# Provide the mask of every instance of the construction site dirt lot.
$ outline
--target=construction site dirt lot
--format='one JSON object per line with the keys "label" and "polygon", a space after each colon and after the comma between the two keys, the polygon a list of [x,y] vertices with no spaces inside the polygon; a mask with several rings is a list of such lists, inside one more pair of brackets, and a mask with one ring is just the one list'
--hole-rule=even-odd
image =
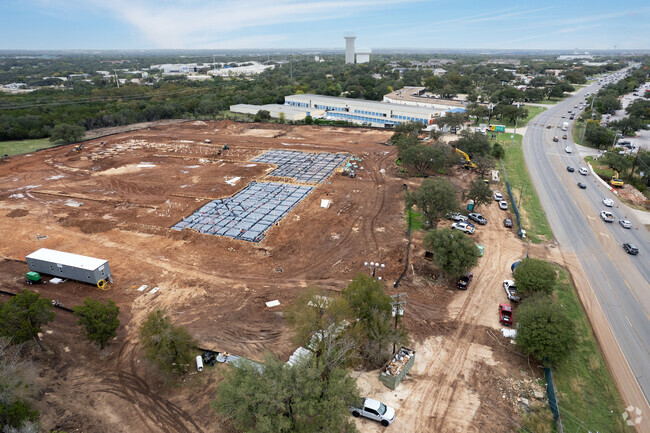
{"label": "construction site dirt lot", "polygon": [[[405,187],[416,188],[421,180],[398,177],[395,148],[387,145],[389,130],[198,121],[162,126],[86,141],[80,153],[67,146],[10,158],[0,164],[0,288],[14,293],[24,288],[25,256],[40,246],[109,260],[114,282],[104,290],[72,281],[28,287],[71,308],[87,297],[113,300],[120,308],[120,326],[116,340],[102,352],[86,341],[70,312],[58,311],[55,321],[43,328],[43,340],[48,352],[34,354],[38,370],[36,403],[43,428],[70,431],[107,432],[225,432],[233,430],[209,406],[226,365],[220,364],[187,376],[182,384],[166,385],[143,359],[138,340],[138,327],[152,310],[164,308],[176,324],[185,326],[202,347],[261,360],[267,350],[285,360],[296,348],[282,312],[302,289],[312,284],[340,292],[371,260],[386,264],[382,275],[390,294],[407,292],[408,300],[404,322],[417,353],[414,368],[395,392],[381,385],[375,372],[353,372],[363,393],[396,407],[399,431],[498,432],[516,430],[520,424],[521,394],[532,395],[539,369],[514,352],[509,340],[501,335],[497,312],[498,302],[506,302],[501,280],[510,277],[510,263],[526,254],[526,245],[500,223],[506,213],[493,204],[479,210],[491,221],[472,236],[486,247],[469,290],[460,292],[437,276],[422,247],[423,232],[415,232],[408,262],[403,195]],[[334,174],[303,200],[257,243],[169,228],[211,200],[231,196],[253,181],[292,181],[268,176],[273,166],[249,161],[269,149],[345,153],[360,159],[355,178]],[[558,255],[552,246],[530,246],[539,259]],[[382,431],[381,427],[369,421],[356,420],[361,431]],[[459,170],[451,180],[460,186],[468,183],[470,174]],[[407,272],[398,289],[392,286],[406,266]],[[330,208],[321,208],[321,199],[332,200]],[[264,303],[277,299],[281,305],[269,308]]]}

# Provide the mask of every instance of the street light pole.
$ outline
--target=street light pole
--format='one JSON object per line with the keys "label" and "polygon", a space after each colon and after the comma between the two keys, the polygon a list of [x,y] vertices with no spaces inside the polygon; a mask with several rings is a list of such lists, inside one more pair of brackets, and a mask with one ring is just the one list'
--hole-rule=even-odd
{"label": "street light pole", "polygon": [[[403,297],[408,297],[407,293],[399,293],[391,296],[393,302],[391,302],[392,309],[392,313],[395,319],[394,329],[397,329],[399,316],[404,316],[404,305],[406,304],[406,300],[402,300]],[[394,341],[393,346],[393,355],[396,351],[396,344]]]}

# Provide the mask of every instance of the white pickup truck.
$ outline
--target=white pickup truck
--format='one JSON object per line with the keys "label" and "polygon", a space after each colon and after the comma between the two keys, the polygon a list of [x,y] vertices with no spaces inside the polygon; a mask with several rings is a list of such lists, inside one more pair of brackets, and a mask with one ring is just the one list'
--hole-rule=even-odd
{"label": "white pickup truck", "polygon": [[379,422],[384,426],[389,426],[394,421],[396,413],[394,409],[376,400],[368,398],[365,398],[360,406],[361,407],[349,406],[350,411],[354,417],[362,416]]}

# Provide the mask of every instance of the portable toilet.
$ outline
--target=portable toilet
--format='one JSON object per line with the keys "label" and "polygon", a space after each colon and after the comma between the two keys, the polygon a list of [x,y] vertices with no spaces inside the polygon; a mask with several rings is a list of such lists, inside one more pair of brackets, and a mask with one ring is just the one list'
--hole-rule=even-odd
{"label": "portable toilet", "polygon": [[470,211],[472,211],[474,207],[474,200],[470,200],[468,204],[467,205],[467,209]]}

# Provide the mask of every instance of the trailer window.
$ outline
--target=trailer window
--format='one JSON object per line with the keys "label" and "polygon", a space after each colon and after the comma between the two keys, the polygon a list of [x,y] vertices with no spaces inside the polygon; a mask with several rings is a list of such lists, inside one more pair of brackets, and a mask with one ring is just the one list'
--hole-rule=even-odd
{"label": "trailer window", "polygon": [[100,271],[102,276],[104,276],[105,275],[104,270],[105,269],[101,269],[101,271]]}
{"label": "trailer window", "polygon": [[91,277],[90,273],[87,273],[87,279],[89,279],[90,281]]}
{"label": "trailer window", "polygon": [[53,271],[54,271],[54,269],[53,265],[50,265],[50,270]]}

